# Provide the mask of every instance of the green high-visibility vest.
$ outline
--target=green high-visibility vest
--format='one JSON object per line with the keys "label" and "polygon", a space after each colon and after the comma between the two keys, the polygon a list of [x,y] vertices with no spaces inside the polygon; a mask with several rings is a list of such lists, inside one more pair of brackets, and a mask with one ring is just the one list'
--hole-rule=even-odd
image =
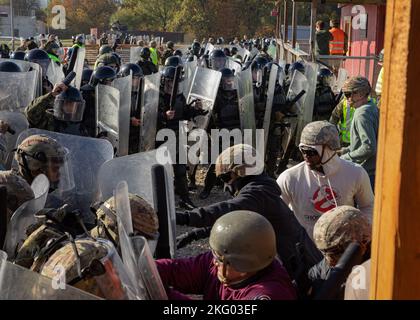
{"label": "green high-visibility vest", "polygon": [[53,61],[61,64],[61,60],[59,58],[52,54],[48,54],[49,58]]}
{"label": "green high-visibility vest", "polygon": [[[356,109],[351,106],[349,106],[347,100],[345,99],[343,103],[343,116],[339,124],[340,131],[341,141],[345,143],[350,144],[350,130],[355,110]],[[369,102],[374,102],[376,105],[376,99],[374,98],[369,98]]]}
{"label": "green high-visibility vest", "polygon": [[149,50],[150,48],[150,56],[154,65],[157,65],[158,63],[158,57],[157,50],[154,48],[150,47]]}

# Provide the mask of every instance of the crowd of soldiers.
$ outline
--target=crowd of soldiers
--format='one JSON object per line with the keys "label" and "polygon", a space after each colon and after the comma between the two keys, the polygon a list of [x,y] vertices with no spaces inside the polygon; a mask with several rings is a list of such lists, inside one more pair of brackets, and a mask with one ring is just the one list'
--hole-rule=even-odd
{"label": "crowd of soldiers", "polygon": [[[52,36],[42,48],[13,52],[0,60],[0,184],[5,206],[1,208],[0,235],[0,264],[5,270],[0,276],[0,298],[59,299],[187,299],[193,294],[212,300],[342,299],[353,287],[345,285],[349,260],[359,264],[369,262],[373,205],[378,112],[367,78],[355,77],[340,82],[328,68],[312,62],[299,61],[289,65],[275,59],[275,41],[270,39],[236,40],[227,45],[222,38],[202,43],[195,41],[185,53],[169,41],[157,62],[153,46],[132,47],[130,62],[123,64],[115,46],[102,45],[93,70],[85,62],[84,36],[74,37],[74,44],[63,61],[60,54],[63,46]],[[199,196],[206,200],[217,183],[233,196],[228,200],[197,208],[190,198],[189,188],[195,184],[196,163],[182,162],[183,150],[188,150],[188,141],[181,138],[183,132],[192,133],[196,128],[208,138],[213,130],[263,132],[263,139],[247,143],[228,137],[228,145],[212,139],[202,149],[218,149],[217,157],[208,162],[204,186]],[[195,240],[208,237],[211,251],[195,257],[174,259],[176,250]],[[187,225],[195,229],[176,238],[176,225]],[[174,140],[160,134],[164,128],[173,132]],[[163,153],[169,153],[171,162],[160,162]],[[175,205],[175,193],[180,201]]]}

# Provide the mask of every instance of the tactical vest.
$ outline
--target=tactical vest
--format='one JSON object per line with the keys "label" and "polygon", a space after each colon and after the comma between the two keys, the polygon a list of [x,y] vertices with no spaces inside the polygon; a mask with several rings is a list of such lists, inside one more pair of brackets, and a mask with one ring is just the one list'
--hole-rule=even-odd
{"label": "tactical vest", "polygon": [[[181,121],[185,120],[184,110],[186,103],[185,99],[182,93],[176,97],[176,99],[175,104],[173,110],[175,111],[175,115],[173,119],[169,120],[166,120],[166,124],[165,128],[172,129],[170,130],[178,131],[179,129],[179,121]],[[165,115],[165,113],[170,109],[166,109],[169,107],[170,99],[171,96],[167,94],[162,95],[164,96],[161,95],[159,104],[162,109],[161,109]]]}
{"label": "tactical vest", "polygon": [[316,92],[314,108],[313,114],[316,115],[322,116],[327,115],[331,115],[332,111],[334,110],[335,104],[334,94],[333,93],[329,87],[322,87],[322,86],[317,88]]}
{"label": "tactical vest", "polygon": [[221,105],[219,110],[219,126],[221,129],[226,128],[224,129],[232,130],[238,128],[240,129],[240,122],[239,105],[237,99],[234,97],[233,99],[229,99],[223,96],[220,101]]}

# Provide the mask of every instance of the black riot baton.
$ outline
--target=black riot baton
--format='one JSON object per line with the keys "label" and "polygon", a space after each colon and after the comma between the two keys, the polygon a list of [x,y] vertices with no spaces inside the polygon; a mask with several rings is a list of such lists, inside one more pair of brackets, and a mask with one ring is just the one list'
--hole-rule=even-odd
{"label": "black riot baton", "polygon": [[156,248],[155,253],[155,258],[158,259],[167,258],[171,258],[169,240],[168,207],[166,188],[165,169],[163,165],[157,165],[152,166],[152,180],[154,204],[156,209],[159,221],[159,237]]}
{"label": "black riot baton", "polygon": [[8,222],[7,219],[7,190],[6,186],[1,186],[0,189],[0,249],[3,248],[5,240],[7,229]]}
{"label": "black riot baton", "polygon": [[79,47],[73,47],[72,53],[70,59],[66,72],[66,76],[67,75],[74,69],[77,59]]}
{"label": "black riot baton", "polygon": [[172,91],[170,101],[170,110],[173,110],[175,105],[177,95],[180,81],[182,69],[182,66],[177,66],[176,69],[175,74]]}
{"label": "black riot baton", "polygon": [[329,274],[323,285],[319,291],[314,298],[314,300],[329,300],[333,299],[340,291],[347,278],[351,272],[353,267],[361,263],[362,261],[362,250],[360,244],[357,242],[352,242],[347,248],[343,254],[340,258],[336,266],[331,269]]}

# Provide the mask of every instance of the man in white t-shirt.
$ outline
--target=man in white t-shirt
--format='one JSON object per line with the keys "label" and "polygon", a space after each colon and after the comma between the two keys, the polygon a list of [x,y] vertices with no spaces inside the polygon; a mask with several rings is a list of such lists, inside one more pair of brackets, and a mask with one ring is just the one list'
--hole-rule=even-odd
{"label": "man in white t-shirt", "polygon": [[335,152],[340,149],[340,141],[338,132],[335,126],[325,121],[317,121],[308,124],[302,132],[299,148],[303,155],[305,161],[283,172],[277,181],[281,189],[281,197],[294,213],[301,224],[306,230],[309,236],[313,237],[313,227],[321,215],[338,206],[346,205],[357,207],[371,222],[374,202],[374,197],[368,174],[361,166],[342,159]]}

